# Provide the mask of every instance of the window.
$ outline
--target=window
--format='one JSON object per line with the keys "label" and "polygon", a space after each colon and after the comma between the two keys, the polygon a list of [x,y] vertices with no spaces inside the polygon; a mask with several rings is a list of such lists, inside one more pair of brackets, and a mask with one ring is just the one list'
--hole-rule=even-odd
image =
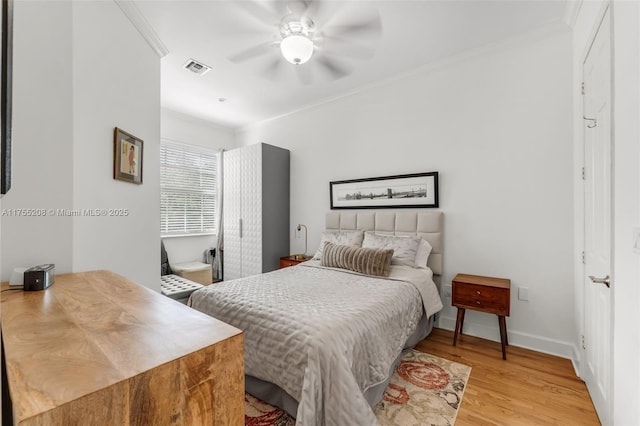
{"label": "window", "polygon": [[160,181],[161,203],[161,236],[213,233],[216,231],[215,221],[217,196],[217,152],[213,150],[163,141],[160,147]]}

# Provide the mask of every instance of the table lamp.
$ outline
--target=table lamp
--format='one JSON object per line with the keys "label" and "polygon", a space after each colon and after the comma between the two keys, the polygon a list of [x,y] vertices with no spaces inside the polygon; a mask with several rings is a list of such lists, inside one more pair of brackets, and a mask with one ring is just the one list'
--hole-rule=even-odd
{"label": "table lamp", "polygon": [[303,227],[304,229],[304,236],[305,240],[304,251],[302,254],[296,254],[294,255],[294,259],[299,260],[301,260],[306,258],[307,246],[307,227],[303,224],[298,224],[296,228],[296,229],[299,233]]}

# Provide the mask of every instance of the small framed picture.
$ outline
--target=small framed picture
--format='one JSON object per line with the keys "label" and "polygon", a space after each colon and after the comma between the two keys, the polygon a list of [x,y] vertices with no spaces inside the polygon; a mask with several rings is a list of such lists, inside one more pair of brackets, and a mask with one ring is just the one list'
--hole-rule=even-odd
{"label": "small framed picture", "polygon": [[113,178],[119,180],[137,184],[142,184],[143,172],[143,141],[140,139],[116,127],[114,130],[114,163]]}

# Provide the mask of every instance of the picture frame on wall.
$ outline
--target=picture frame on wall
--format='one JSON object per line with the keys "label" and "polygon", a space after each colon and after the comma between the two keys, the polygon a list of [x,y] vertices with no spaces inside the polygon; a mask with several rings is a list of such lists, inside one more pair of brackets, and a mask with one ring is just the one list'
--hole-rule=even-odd
{"label": "picture frame on wall", "polygon": [[13,22],[13,0],[2,0],[1,14],[0,19],[2,23],[1,28],[0,71],[0,194],[6,194],[11,187],[12,118],[12,94]]}
{"label": "picture frame on wall", "polygon": [[116,127],[114,130],[114,161],[113,178],[115,179],[137,184],[142,184],[143,178],[143,141],[135,136]]}
{"label": "picture frame on wall", "polygon": [[330,182],[330,209],[336,209],[398,208],[439,208],[438,189],[438,172],[419,173],[337,181]]}

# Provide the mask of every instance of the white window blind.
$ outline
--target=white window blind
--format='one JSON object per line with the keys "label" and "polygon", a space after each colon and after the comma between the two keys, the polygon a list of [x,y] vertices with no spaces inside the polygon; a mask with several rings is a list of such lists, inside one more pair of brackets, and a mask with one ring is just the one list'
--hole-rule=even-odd
{"label": "white window blind", "polygon": [[161,202],[161,236],[212,233],[216,231],[215,226],[217,187],[217,152],[203,148],[171,143],[163,141],[160,148],[160,180]]}

